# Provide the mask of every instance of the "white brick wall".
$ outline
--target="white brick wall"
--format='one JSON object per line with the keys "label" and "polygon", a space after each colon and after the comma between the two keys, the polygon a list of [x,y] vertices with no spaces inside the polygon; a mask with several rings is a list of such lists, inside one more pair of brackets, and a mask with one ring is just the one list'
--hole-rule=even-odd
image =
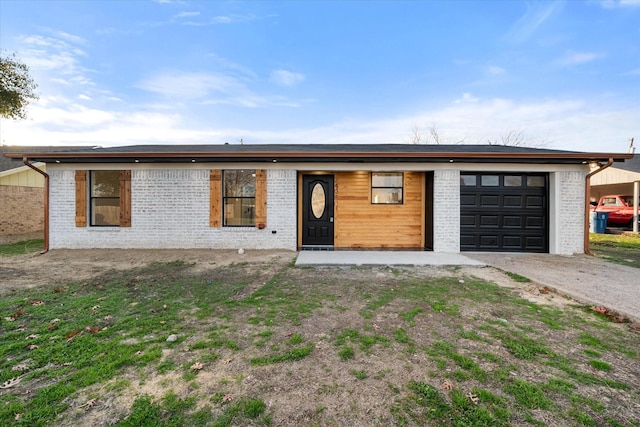
{"label": "white brick wall", "polygon": [[556,173],[552,182],[554,186],[553,191],[557,197],[551,198],[551,207],[550,212],[551,220],[556,222],[551,227],[555,232],[551,239],[550,252],[563,255],[571,255],[584,252],[584,237],[585,192],[584,193],[586,171],[561,171]]}
{"label": "white brick wall", "polygon": [[109,227],[75,227],[75,172],[68,170],[54,170],[50,172],[51,181],[50,194],[50,248],[168,248],[257,249],[296,249],[296,170],[267,170],[267,227],[262,230],[252,227],[229,227],[209,228],[209,169],[133,169],[132,174],[132,224],[131,228]]}
{"label": "white brick wall", "polygon": [[[262,230],[251,227],[209,228],[209,168],[198,169],[194,167],[183,169],[167,167],[132,168],[132,228],[106,227],[75,227],[75,171],[63,169],[63,165],[52,165],[50,169],[50,248],[166,248],[281,249],[295,250],[297,245],[296,167],[289,169],[267,169],[267,228]],[[568,255],[583,252],[584,209],[584,181],[587,170],[555,170],[550,173],[550,253]],[[460,251],[460,169],[434,168],[434,213],[434,252],[456,253]],[[418,165],[413,169],[424,168],[424,165]],[[544,171],[541,167],[535,171]]]}
{"label": "white brick wall", "polygon": [[459,253],[460,251],[460,171],[449,169],[434,170],[434,180],[433,197],[434,201],[433,212],[434,252]]}

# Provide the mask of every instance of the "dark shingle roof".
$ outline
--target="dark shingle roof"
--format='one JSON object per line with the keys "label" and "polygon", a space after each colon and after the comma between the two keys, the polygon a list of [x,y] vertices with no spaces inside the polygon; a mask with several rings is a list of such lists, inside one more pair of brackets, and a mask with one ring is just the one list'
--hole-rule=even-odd
{"label": "dark shingle roof", "polygon": [[149,162],[228,162],[232,161],[261,162],[269,161],[282,162],[364,162],[432,162],[455,161],[494,162],[561,163],[578,163],[610,159],[623,160],[630,157],[626,154],[594,153],[496,145],[425,145],[403,144],[285,144],[251,145],[225,144],[223,145],[141,145],[101,148],[77,148],[70,152],[42,152],[39,147],[31,147],[23,152],[33,161],[88,162],[126,162],[130,161]]}
{"label": "dark shingle roof", "polygon": [[80,150],[84,150],[90,148],[85,146],[44,146],[40,147],[28,146],[14,146],[0,145],[0,172],[1,172],[25,166],[20,159],[12,159],[4,156],[5,153],[19,154],[33,152],[43,153],[62,152],[67,152]]}

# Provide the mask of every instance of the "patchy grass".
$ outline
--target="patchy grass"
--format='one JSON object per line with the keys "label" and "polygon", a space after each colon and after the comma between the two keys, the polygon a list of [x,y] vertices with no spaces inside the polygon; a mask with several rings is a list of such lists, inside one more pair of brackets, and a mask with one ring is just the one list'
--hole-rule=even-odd
{"label": "patchy grass", "polygon": [[5,245],[0,245],[0,257],[4,257],[34,253],[42,251],[44,248],[44,239],[35,239],[33,240],[23,241],[11,244]]}
{"label": "patchy grass", "polygon": [[635,235],[631,233],[626,233],[619,235],[590,233],[589,237],[590,241],[590,248],[595,255],[607,261],[636,268],[640,268],[640,235]]}
{"label": "patchy grass", "polygon": [[6,293],[0,301],[0,425],[33,426],[60,425],[178,426],[285,425],[517,425],[638,425],[640,402],[640,363],[637,333],[578,307],[557,308],[536,304],[519,297],[513,290],[482,281],[457,269],[442,270],[435,276],[421,269],[347,268],[297,269],[289,265],[242,264],[205,268],[181,261],[152,264],[126,271],[111,270],[88,281]]}

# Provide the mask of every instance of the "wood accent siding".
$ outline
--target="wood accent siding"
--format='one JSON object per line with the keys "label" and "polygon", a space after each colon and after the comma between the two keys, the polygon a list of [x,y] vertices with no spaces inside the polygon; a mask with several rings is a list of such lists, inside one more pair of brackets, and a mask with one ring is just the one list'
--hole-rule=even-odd
{"label": "wood accent siding", "polygon": [[222,184],[221,180],[222,174],[221,170],[210,170],[210,219],[209,217],[210,227],[217,228],[221,228],[221,222],[222,188]]}
{"label": "wood accent siding", "polygon": [[120,227],[131,227],[131,170],[120,170],[120,219],[119,221]]}
{"label": "wood accent siding", "polygon": [[425,240],[425,183],[424,172],[404,172],[404,203],[391,205],[371,204],[371,172],[335,172],[335,248],[424,248]]}
{"label": "wood accent siding", "polygon": [[266,227],[267,219],[267,171],[263,169],[258,169],[256,172],[255,204],[255,221],[256,227],[261,228]]}
{"label": "wood accent siding", "polygon": [[87,170],[75,170],[75,223],[76,227],[86,227],[87,223]]}

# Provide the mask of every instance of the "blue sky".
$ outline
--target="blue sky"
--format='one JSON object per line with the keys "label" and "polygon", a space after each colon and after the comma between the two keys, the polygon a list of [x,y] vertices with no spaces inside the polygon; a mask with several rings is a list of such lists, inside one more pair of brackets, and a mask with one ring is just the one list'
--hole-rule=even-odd
{"label": "blue sky", "polygon": [[0,0],[0,47],[4,55],[13,52],[30,67],[40,95],[26,121],[0,120],[0,143],[16,145],[98,145],[228,143],[260,144],[265,143],[411,143],[417,134],[424,142],[463,143],[501,142],[513,134],[530,146],[581,151],[627,152],[629,137],[640,139],[640,0],[542,1],[180,1],[24,1]]}

